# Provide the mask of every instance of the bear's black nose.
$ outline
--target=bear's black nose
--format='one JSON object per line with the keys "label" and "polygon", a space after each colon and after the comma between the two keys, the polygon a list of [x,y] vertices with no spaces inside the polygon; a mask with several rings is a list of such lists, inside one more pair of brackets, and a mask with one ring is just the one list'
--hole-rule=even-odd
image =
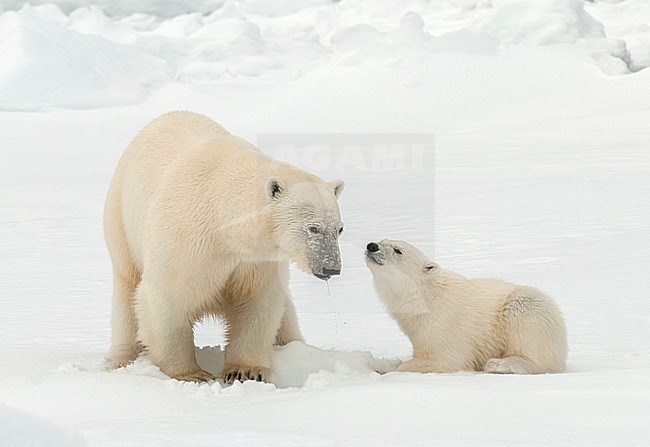
{"label": "bear's black nose", "polygon": [[332,277],[330,276],[340,275],[341,270],[339,269],[335,269],[323,268],[323,275]]}
{"label": "bear's black nose", "polygon": [[379,251],[379,247],[377,243],[371,242],[366,247],[369,252],[373,253]]}

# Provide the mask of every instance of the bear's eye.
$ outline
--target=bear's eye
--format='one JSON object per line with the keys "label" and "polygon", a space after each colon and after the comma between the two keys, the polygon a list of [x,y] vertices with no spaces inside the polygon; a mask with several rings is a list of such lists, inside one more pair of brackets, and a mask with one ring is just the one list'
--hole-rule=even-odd
{"label": "bear's eye", "polygon": [[314,234],[318,234],[320,231],[319,227],[315,226],[309,226],[308,229],[310,233]]}
{"label": "bear's eye", "polygon": [[343,232],[343,227],[341,227],[338,232],[338,233],[340,236]]}
{"label": "bear's eye", "polygon": [[404,254],[403,253],[400,249],[396,248],[393,248],[394,252],[400,255]]}

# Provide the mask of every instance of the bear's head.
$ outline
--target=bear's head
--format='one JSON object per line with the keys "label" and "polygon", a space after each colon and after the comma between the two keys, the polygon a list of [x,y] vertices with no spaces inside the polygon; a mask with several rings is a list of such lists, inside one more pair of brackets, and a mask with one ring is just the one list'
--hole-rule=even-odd
{"label": "bear's head", "polygon": [[328,183],[315,176],[301,177],[299,179],[272,177],[267,180],[266,185],[267,196],[272,208],[272,219],[271,236],[284,257],[296,263],[300,269],[321,279],[326,280],[335,275],[339,275],[341,270],[341,260],[338,239],[343,231],[343,225],[341,219],[337,200],[345,186],[343,180],[336,180]]}
{"label": "bear's head", "polygon": [[432,278],[440,269],[439,265],[429,260],[426,255],[414,246],[404,241],[384,239],[378,243],[370,242],[366,248],[366,263],[370,269],[376,282],[393,284],[397,287],[411,283]]}
{"label": "bear's head", "polygon": [[370,242],[366,248],[366,262],[373,275],[375,289],[392,316],[403,314],[419,315],[428,311],[426,300],[422,300],[426,295],[428,289],[425,285],[436,278],[441,270],[438,265],[428,260],[422,252],[412,245],[403,241],[385,239],[378,243]]}

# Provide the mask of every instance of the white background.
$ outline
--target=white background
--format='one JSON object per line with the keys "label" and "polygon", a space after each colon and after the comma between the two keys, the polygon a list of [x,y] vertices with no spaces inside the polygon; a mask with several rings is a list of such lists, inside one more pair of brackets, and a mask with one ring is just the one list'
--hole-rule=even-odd
{"label": "white background", "polygon": [[[322,1],[63,1],[23,8],[21,1],[0,2],[0,445],[97,446],[208,446],[644,445],[650,442],[649,260],[650,124],[650,4],[643,0],[582,2],[578,0]],[[327,180],[341,176],[348,183],[340,202],[346,229],[341,240],[343,273],[326,284],[295,270],[291,285],[307,345],[291,345],[275,353],[276,384],[201,385],[171,381],[146,359],[116,372],[103,372],[103,357],[109,348],[111,273],[101,225],[103,202],[117,160],[132,137],[151,119],[169,110],[191,110],[209,115],[233,133],[255,142],[261,133],[435,134],[434,162],[422,171],[414,168],[374,170],[363,163],[345,167],[327,161],[312,169]],[[542,288],[557,300],[567,320],[570,350],[567,373],[542,376],[502,376],[473,373],[430,375],[373,372],[411,356],[411,345],[380,305],[363,260],[364,245],[384,237],[409,239],[444,267],[468,276],[493,276]],[[197,325],[197,346],[218,346],[225,340],[218,321]],[[223,357],[218,347],[200,350],[199,361],[215,369]]]}

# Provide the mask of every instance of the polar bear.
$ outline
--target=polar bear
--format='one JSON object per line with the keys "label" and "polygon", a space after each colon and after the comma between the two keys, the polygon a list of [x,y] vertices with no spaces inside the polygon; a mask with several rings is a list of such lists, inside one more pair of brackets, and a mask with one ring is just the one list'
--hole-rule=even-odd
{"label": "polar bear", "polygon": [[272,346],[302,339],[288,285],[289,261],[296,263],[299,268],[324,280],[340,273],[341,265],[338,238],[343,229],[337,200],[345,186],[342,180],[327,182],[294,166],[271,159],[249,143],[233,135],[207,117],[189,112],[172,112],[159,117],[142,129],[122,155],[110,187],[105,205],[104,222],[105,237],[112,261],[114,282],[111,349],[107,359],[107,369],[113,369],[130,363],[143,351],[167,375],[178,380],[205,381],[215,377],[199,368],[194,353],[193,324],[204,316],[215,316],[226,321],[228,341],[222,378],[226,383],[238,380],[270,381]]}
{"label": "polar bear", "polygon": [[400,365],[397,371],[428,372],[483,371],[492,373],[531,374],[564,372],[567,354],[566,330],[562,315],[554,302],[539,290],[494,279],[470,279],[440,268],[415,247],[403,241],[385,239],[378,243],[372,242],[366,246],[366,262],[373,275],[375,288],[390,314],[411,341],[414,349],[413,359]]}

